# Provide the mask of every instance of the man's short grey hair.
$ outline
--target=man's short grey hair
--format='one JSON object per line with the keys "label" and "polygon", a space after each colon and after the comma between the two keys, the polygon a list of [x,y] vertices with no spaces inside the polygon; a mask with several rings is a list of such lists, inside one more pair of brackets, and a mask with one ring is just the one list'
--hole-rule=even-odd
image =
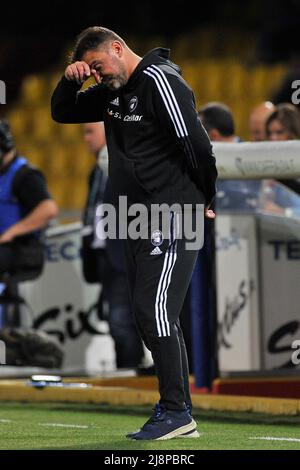
{"label": "man's short grey hair", "polygon": [[105,47],[109,42],[118,41],[125,46],[125,41],[118,35],[113,31],[109,29],[99,26],[94,26],[86,29],[81,32],[78,36],[73,50],[70,55],[70,63],[82,60],[85,53],[90,50],[94,50],[98,49],[101,45]]}

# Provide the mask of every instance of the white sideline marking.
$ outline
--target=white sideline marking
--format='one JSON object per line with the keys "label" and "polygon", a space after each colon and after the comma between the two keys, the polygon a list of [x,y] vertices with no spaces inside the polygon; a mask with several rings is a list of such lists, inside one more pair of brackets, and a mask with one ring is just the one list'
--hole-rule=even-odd
{"label": "white sideline marking", "polygon": [[0,419],[0,423],[11,423],[14,421],[7,419]]}
{"label": "white sideline marking", "polygon": [[75,428],[86,429],[90,426],[84,425],[67,424],[57,423],[39,423],[40,426],[47,426],[58,427]]}
{"label": "white sideline marking", "polygon": [[264,437],[253,437],[249,439],[254,440],[259,440],[276,441],[281,441],[296,442],[300,442],[300,438],[293,438],[275,437],[268,436]]}

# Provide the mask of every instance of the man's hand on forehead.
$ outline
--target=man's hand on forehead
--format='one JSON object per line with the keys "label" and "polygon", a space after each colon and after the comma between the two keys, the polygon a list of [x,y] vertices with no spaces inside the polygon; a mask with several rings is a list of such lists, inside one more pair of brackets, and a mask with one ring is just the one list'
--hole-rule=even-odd
{"label": "man's hand on forehead", "polygon": [[98,85],[101,81],[101,77],[99,73],[93,68],[90,68],[90,67],[86,62],[82,61],[78,61],[68,66],[65,71],[65,77],[70,81],[75,81],[79,84],[82,84],[87,80],[93,75],[94,79]]}

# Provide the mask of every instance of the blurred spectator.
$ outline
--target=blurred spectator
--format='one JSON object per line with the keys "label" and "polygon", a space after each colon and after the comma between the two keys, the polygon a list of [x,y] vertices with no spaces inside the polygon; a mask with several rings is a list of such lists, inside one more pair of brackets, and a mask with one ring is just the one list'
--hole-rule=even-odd
{"label": "blurred spectator", "polygon": [[300,116],[299,112],[296,107],[291,104],[287,103],[284,103],[277,105],[273,112],[268,118],[266,122],[266,131],[267,139],[271,141],[282,141],[298,139],[300,138]]}
{"label": "blurred spectator", "polygon": [[[31,167],[26,159],[18,154],[16,150],[9,124],[5,120],[0,120],[0,274],[17,270],[20,265],[26,270],[26,260],[33,267],[35,261],[34,257],[37,257],[36,263],[40,263],[41,253],[34,249],[39,238],[40,230],[46,226],[49,221],[57,215],[58,211],[57,205],[52,199],[47,189],[45,180],[41,172],[35,168]],[[25,247],[30,247],[30,259],[21,258],[21,254],[25,256]]]}
{"label": "blurred spectator", "polygon": [[137,331],[131,309],[126,276],[122,240],[100,239],[96,234],[96,208],[103,203],[112,203],[111,191],[107,174],[108,160],[104,124],[100,123],[84,124],[84,139],[89,149],[94,156],[96,161],[89,178],[89,191],[83,217],[83,242],[82,251],[84,276],[87,282],[103,284],[103,298],[107,301],[109,310],[108,317],[110,332],[115,344],[116,360],[117,368],[136,367],[141,364],[144,354],[143,344]]}
{"label": "blurred spectator", "polygon": [[[226,180],[218,179],[218,189],[216,197],[216,209],[223,210],[254,211],[259,210],[263,210],[270,213],[300,215],[300,198],[293,192],[288,190],[286,186],[294,191],[299,192],[300,185],[297,180]],[[209,103],[200,109],[199,113],[203,124],[207,131],[212,141],[224,142],[225,143],[239,142],[240,140],[235,134],[235,127],[233,115],[228,107],[221,103]],[[267,120],[264,134],[269,138],[269,124],[272,131],[273,140],[287,140],[290,138],[296,138],[298,126],[299,115],[297,109],[289,104],[283,104],[276,107]],[[263,106],[259,112],[261,117],[269,106]]]}
{"label": "blurred spectator", "polygon": [[203,125],[212,141],[225,142],[237,142],[241,140],[235,134],[235,125],[233,117],[231,111],[229,107],[222,103],[215,102],[211,102],[200,108],[198,113]]}
{"label": "blurred spectator", "polygon": [[[255,210],[258,203],[258,196],[261,183],[259,180],[224,180],[218,179],[216,199],[216,209],[242,210],[246,209]],[[208,103],[199,110],[199,116],[211,140],[217,142],[231,143],[240,142],[240,138],[235,135],[235,125],[233,116],[230,109],[224,103]]]}
{"label": "blurred spectator", "polygon": [[[291,104],[287,103],[283,103],[276,106],[273,112],[266,121],[266,134],[269,141],[285,141],[297,139],[300,139],[300,114],[297,108]],[[298,179],[278,179],[279,185],[268,180],[264,183],[264,194],[268,193],[268,210],[274,209],[276,212],[289,211],[286,213],[300,215],[300,197],[293,193],[295,192],[300,195],[300,183]],[[287,191],[285,186],[294,192]],[[269,187],[265,188],[268,183]],[[274,202],[276,202],[276,206],[274,206]]]}
{"label": "blurred spectator", "polygon": [[250,135],[250,141],[266,141],[266,121],[270,114],[274,111],[275,107],[271,102],[267,101],[262,103],[253,109],[250,115],[249,123]]}

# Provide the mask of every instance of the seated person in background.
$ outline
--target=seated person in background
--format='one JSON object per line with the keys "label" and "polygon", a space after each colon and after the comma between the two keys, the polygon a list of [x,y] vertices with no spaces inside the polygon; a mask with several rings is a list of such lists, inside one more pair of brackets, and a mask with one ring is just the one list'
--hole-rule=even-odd
{"label": "seated person in background", "polygon": [[271,102],[267,101],[260,104],[253,109],[250,115],[249,123],[250,137],[251,141],[258,142],[267,140],[266,137],[266,121],[272,112],[274,111],[275,107]]}
{"label": "seated person in background", "polygon": [[[9,125],[5,120],[0,120],[0,276],[7,272],[11,272],[18,269],[19,260],[17,247],[20,245],[27,245],[36,240],[38,232],[47,225],[50,219],[54,218],[58,213],[58,209],[56,204],[52,199],[47,189],[45,179],[40,171],[30,166],[25,158],[19,156],[16,150]],[[30,260],[31,267],[35,260]]]}
{"label": "seated person in background", "polygon": [[300,139],[300,113],[297,108],[293,105],[289,103],[283,103],[276,106],[266,121],[266,132],[267,140],[272,141],[284,141],[291,140]]}
{"label": "seated person in background", "polygon": [[231,111],[229,107],[222,103],[214,102],[210,102],[205,105],[199,109],[198,113],[203,125],[207,132],[209,136],[211,141],[232,143],[240,141],[240,138],[235,135],[235,125],[233,116]]}
{"label": "seated person in background", "polygon": [[[261,185],[261,181],[257,180],[226,180],[218,179],[218,188],[215,200],[216,204],[216,209],[243,210],[255,210],[258,205],[259,193]],[[235,133],[235,125],[233,116],[229,107],[222,103],[213,102],[205,105],[199,111],[199,116],[212,142],[234,143],[241,142],[240,138]]]}
{"label": "seated person in background", "polygon": [[[266,122],[266,136],[269,141],[284,141],[300,139],[300,112],[296,107],[289,103],[283,103],[276,106]],[[290,191],[287,191],[283,186],[276,184],[271,184],[269,179],[269,189],[264,188],[264,192],[268,194],[268,209],[278,213],[294,214],[298,216],[300,215],[300,199],[298,195],[300,194],[300,183],[299,179],[278,179],[277,181],[298,194],[297,195]],[[276,200],[276,206],[272,205]]]}

